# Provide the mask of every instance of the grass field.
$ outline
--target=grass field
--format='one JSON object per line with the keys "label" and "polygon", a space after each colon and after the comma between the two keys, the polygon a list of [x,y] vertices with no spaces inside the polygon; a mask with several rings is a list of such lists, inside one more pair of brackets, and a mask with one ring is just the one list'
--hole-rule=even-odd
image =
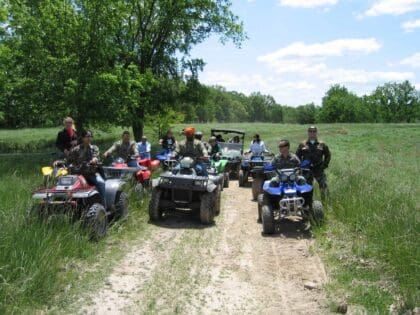
{"label": "grass field", "polygon": [[[400,310],[411,309],[420,305],[419,288],[420,278],[419,213],[420,207],[418,182],[420,150],[420,125],[346,124],[318,126],[320,138],[326,141],[332,152],[332,161],[327,171],[330,189],[330,196],[327,206],[328,224],[316,231],[318,250],[326,262],[331,281],[327,288],[332,297],[346,299],[349,303],[362,305],[371,313],[387,313],[390,305],[395,304]],[[47,225],[27,225],[24,219],[25,210],[30,204],[30,191],[41,183],[40,166],[50,163],[53,158],[50,154],[18,154],[0,156],[0,275],[0,313],[22,312],[36,308],[41,309],[63,301],[65,293],[74,281],[81,281],[82,271],[91,269],[102,256],[118,255],[121,242],[147,230],[147,217],[144,206],[134,199],[131,208],[131,214],[127,221],[113,226],[107,239],[99,243],[90,243],[77,226],[65,223],[66,218],[56,218]],[[26,151],[52,152],[57,129],[32,129],[28,130],[0,130],[0,152]],[[294,152],[298,143],[306,137],[306,127],[297,125],[258,124],[217,124],[218,127],[245,129],[249,141],[253,133],[259,133],[269,148],[276,148],[276,142],[281,138],[289,139]],[[114,128],[107,132],[95,132],[95,141],[99,141],[102,153],[110,141],[118,137],[122,129]],[[212,125],[207,124],[195,126],[207,135]],[[175,132],[179,132],[184,126],[175,126]]]}

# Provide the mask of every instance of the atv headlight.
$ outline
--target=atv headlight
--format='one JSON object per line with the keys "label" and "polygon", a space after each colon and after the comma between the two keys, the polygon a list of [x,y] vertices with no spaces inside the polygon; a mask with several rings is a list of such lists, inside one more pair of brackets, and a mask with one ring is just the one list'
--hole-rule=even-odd
{"label": "atv headlight", "polygon": [[200,180],[195,180],[194,183],[195,186],[206,186],[207,182],[208,181]]}
{"label": "atv headlight", "polygon": [[168,178],[161,178],[160,180],[160,184],[171,184],[171,180]]}
{"label": "atv headlight", "polygon": [[289,179],[291,182],[295,182],[296,178],[296,175],[295,174],[291,174],[289,177]]}
{"label": "atv headlight", "polygon": [[288,176],[284,173],[282,173],[280,178],[281,182],[286,182],[288,178]]}

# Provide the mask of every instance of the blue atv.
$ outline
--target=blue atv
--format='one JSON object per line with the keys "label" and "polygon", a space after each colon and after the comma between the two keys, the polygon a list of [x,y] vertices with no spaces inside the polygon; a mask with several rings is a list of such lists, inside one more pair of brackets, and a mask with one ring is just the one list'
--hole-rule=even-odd
{"label": "blue atv", "polygon": [[160,166],[161,164],[164,168],[165,166],[164,160],[165,161],[167,161],[172,159],[172,155],[175,148],[166,149],[164,148],[156,155],[156,159],[160,161]]}
{"label": "blue atv", "polygon": [[241,164],[241,168],[239,172],[239,186],[243,187],[247,185],[249,176],[253,177],[252,184],[252,192],[253,200],[257,200],[258,195],[262,193],[262,189],[264,181],[270,178],[271,170],[267,171],[271,166],[272,154],[270,153],[263,153],[259,155],[251,154],[253,155],[244,155]]}
{"label": "blue atv", "polygon": [[299,175],[304,171],[309,171],[299,168],[294,169],[289,169],[275,170],[276,176],[271,179],[264,182],[263,189],[263,193],[258,196],[258,222],[262,223],[264,234],[273,234],[276,230],[276,223],[290,216],[296,216],[301,217],[304,221],[309,220],[313,224],[322,224],[324,219],[324,215],[322,203],[316,200],[312,201],[313,190],[313,186],[308,184],[303,176]]}

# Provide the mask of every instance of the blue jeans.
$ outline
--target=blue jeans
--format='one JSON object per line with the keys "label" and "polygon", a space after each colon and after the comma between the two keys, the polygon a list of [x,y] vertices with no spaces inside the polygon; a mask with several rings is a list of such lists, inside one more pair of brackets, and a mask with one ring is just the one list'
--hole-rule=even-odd
{"label": "blue jeans", "polygon": [[96,188],[101,196],[103,205],[105,208],[106,209],[105,187],[105,182],[103,178],[98,174],[91,174],[86,176],[86,180],[91,184],[93,184]]}
{"label": "blue jeans", "polygon": [[135,160],[130,160],[127,162],[127,166],[130,167],[137,167],[135,168],[139,167],[139,165],[137,161]]}

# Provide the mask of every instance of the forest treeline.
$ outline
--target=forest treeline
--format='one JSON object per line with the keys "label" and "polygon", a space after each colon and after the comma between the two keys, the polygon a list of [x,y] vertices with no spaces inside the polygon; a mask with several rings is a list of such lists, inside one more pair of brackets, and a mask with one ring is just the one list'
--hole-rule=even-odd
{"label": "forest treeline", "polygon": [[231,10],[231,3],[227,0],[179,0],[175,1],[157,0],[129,1],[123,0],[0,0],[0,128],[14,128],[58,126],[65,115],[75,117],[79,130],[90,125],[108,125],[131,126],[137,139],[141,136],[145,122],[163,125],[162,121],[183,122],[267,122],[302,123],[327,122],[419,122],[419,93],[410,82],[384,84],[368,95],[360,97],[339,85],[332,86],[326,93],[321,106],[310,104],[294,107],[276,103],[273,97],[256,92],[249,95],[226,90],[222,87],[202,85],[199,81],[199,73],[205,65],[203,60],[191,58],[189,53],[193,47],[212,35],[218,36],[222,42],[231,41],[239,47],[246,38],[242,23]]}

